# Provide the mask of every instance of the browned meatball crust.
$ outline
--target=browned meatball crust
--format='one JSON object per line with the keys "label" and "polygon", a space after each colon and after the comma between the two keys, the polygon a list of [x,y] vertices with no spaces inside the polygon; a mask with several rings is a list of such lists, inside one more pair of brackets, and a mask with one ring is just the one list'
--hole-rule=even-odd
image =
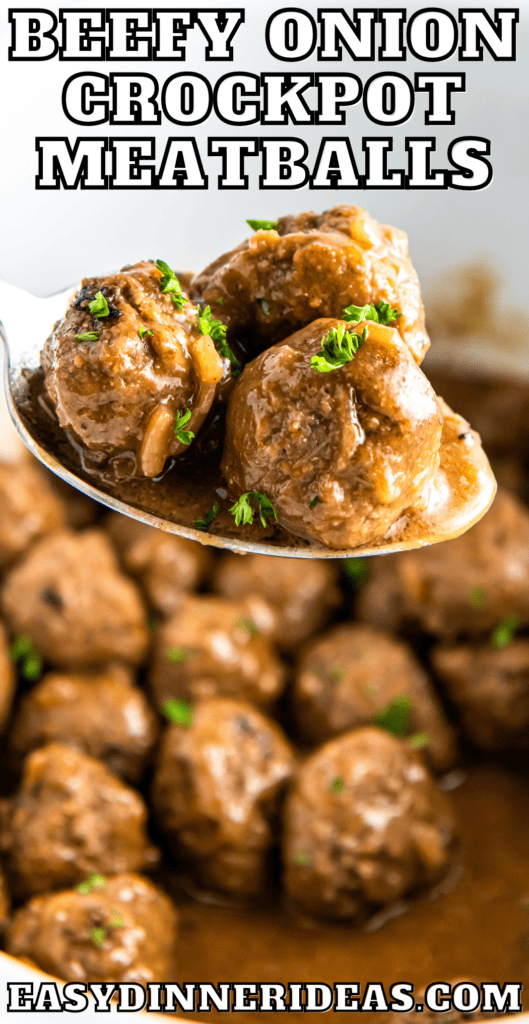
{"label": "browned meatball crust", "polygon": [[11,902],[6,878],[2,869],[0,867],[0,935],[3,934],[8,924],[10,916]]}
{"label": "browned meatball crust", "polygon": [[[247,336],[248,350],[254,353],[280,340],[319,317],[339,317],[346,306],[387,302],[399,311],[398,330],[418,363],[429,348],[418,279],[409,257],[407,236],[400,230],[376,223],[361,207],[340,205],[320,215],[310,212],[279,218],[277,230],[260,230],[232,251],[220,257],[192,280],[191,296],[209,303],[225,323],[234,339]],[[222,305],[214,307],[220,298]]]}
{"label": "browned meatball crust", "polygon": [[252,619],[244,602],[229,601],[207,595],[203,597],[184,597],[178,610],[154,635],[154,647],[150,678],[152,692],[157,708],[169,699],[189,700],[193,701],[218,696],[240,697],[261,706],[269,706],[281,693],[285,680],[285,670],[266,638],[260,635],[258,626]]}
{"label": "browned meatball crust", "polygon": [[250,616],[262,633],[285,650],[293,648],[323,627],[330,617],[331,613],[341,602],[337,569],[329,561],[317,560],[303,560],[302,564],[296,559],[257,555],[242,556],[232,553],[223,557],[216,566],[213,581],[213,588],[226,599],[246,601]]}
{"label": "browned meatball crust", "polygon": [[352,360],[330,373],[311,369],[311,358],[321,352],[321,342],[328,332],[347,325],[338,320],[319,320],[266,351],[245,367],[229,399],[222,469],[230,492],[236,496],[254,489],[270,498],[280,523],[293,533],[339,549],[357,547],[383,537],[409,507],[426,508],[438,462],[443,420],[435,394],[395,329],[370,322],[355,325],[357,335],[366,330],[366,340]]}
{"label": "browned meatball crust", "polygon": [[419,887],[432,884],[444,874],[451,862],[454,837],[454,822],[448,798],[435,785],[419,754],[406,743],[376,728],[361,728],[331,740],[312,755],[300,769],[286,803],[283,845],[284,881],[287,892],[294,902],[313,914],[342,919],[358,918],[374,907],[391,903]]}
{"label": "browned meatball crust", "polygon": [[370,724],[380,716],[390,732],[400,736],[415,736],[427,761],[434,770],[443,771],[452,766],[455,756],[454,737],[431,682],[412,651],[405,643],[379,630],[353,623],[347,623],[337,626],[313,641],[303,652],[296,675],[293,696],[299,725],[304,737],[314,743],[319,743],[353,728]]}
{"label": "browned meatball crust", "polygon": [[16,911],[7,936],[7,951],[17,958],[28,957],[45,972],[70,982],[137,982],[144,985],[150,982],[166,982],[174,976],[178,923],[177,911],[169,897],[149,881],[136,874],[121,874],[108,878],[99,877],[101,883],[85,894],[71,890],[33,897],[27,904]]}
{"label": "browned meatball crust", "polygon": [[[186,300],[181,313],[168,295],[162,292],[161,273],[152,262],[139,263],[107,277],[83,280],[80,292],[74,295],[67,311],[46,343],[42,356],[47,388],[61,425],[88,449],[110,458],[110,468],[120,477],[137,474],[152,477],[161,472],[168,457],[187,450],[174,434],[177,413],[193,412],[186,429],[197,433],[214,401],[217,385],[228,372],[228,362],[219,356],[210,337],[202,335],[198,325],[196,308]],[[89,311],[89,304],[100,291],[108,303],[109,313],[98,318]]]}
{"label": "browned meatball crust", "polygon": [[95,529],[79,534],[63,530],[38,541],[7,576],[2,593],[2,605],[8,625],[14,633],[29,634],[40,653],[52,664],[63,667],[84,667],[115,659],[137,664],[142,660],[147,648],[148,638],[145,623],[147,613],[136,585],[121,573],[110,540],[103,532]]}
{"label": "browned meatball crust", "polygon": [[0,461],[0,567],[3,567],[19,556],[37,538],[63,527],[65,523],[65,511],[62,503],[55,493],[45,473],[34,458],[26,456],[14,463]]}
{"label": "browned meatball crust", "polygon": [[193,872],[199,883],[241,897],[253,896],[262,890],[268,879],[270,851],[274,841],[272,822],[277,813],[279,797],[294,767],[293,752],[280,727],[243,700],[218,699],[201,703],[196,707],[191,728],[169,727],[163,737],[153,782],[152,797],[160,828],[180,854],[189,860]]}
{"label": "browned meatball crust", "polygon": [[139,871],[156,862],[157,852],[149,843],[145,829],[148,810],[139,794],[121,781],[96,759],[61,744],[52,743],[31,753],[25,761],[20,788],[3,808],[0,830],[0,847],[6,854],[6,862],[18,893],[28,896],[79,883],[90,873],[115,874],[125,871]]}
{"label": "browned meatball crust", "polygon": [[112,513],[105,519],[105,525],[119,553],[124,568],[142,584],[151,607],[168,616],[176,610],[184,592],[196,590],[205,576],[211,561],[211,555],[207,548],[200,544],[182,537],[167,533],[116,513]]}
{"label": "browned meatball crust", "polygon": [[463,634],[473,635],[494,628],[504,616],[516,615],[520,623],[529,624],[529,511],[512,495],[500,489],[489,511],[480,522],[463,535],[449,542],[372,560],[372,569],[369,581],[360,592],[357,611],[361,619],[390,630],[398,629],[404,622],[419,625],[430,634],[449,639]]}
{"label": "browned meatball crust", "polygon": [[0,622],[0,733],[4,730],[11,710],[16,687],[16,676],[13,664],[10,658],[6,632],[2,624]]}
{"label": "browned meatball crust", "polygon": [[120,665],[114,665],[99,673],[60,674],[50,673],[23,698],[14,720],[9,742],[14,752],[24,754],[47,743],[56,742],[72,746],[100,760],[115,774],[136,782],[141,778],[158,733],[157,717],[142,691],[133,684],[132,675],[129,669]]}
{"label": "browned meatball crust", "polygon": [[463,731],[476,746],[485,750],[529,750],[529,639],[516,639],[504,648],[495,649],[488,644],[480,644],[436,647],[431,651],[432,664],[443,683],[456,710]]}

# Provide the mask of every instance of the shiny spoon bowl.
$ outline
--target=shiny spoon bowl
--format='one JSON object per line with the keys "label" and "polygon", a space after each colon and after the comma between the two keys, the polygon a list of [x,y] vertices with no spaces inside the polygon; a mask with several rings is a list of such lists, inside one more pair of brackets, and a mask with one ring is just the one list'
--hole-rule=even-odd
{"label": "shiny spoon bowl", "polygon": [[[318,544],[301,541],[281,530],[277,531],[278,538],[255,540],[205,532],[158,513],[142,504],[141,499],[125,501],[99,486],[68,458],[64,454],[64,446],[53,442],[39,419],[31,415],[31,387],[39,372],[41,349],[54,324],[63,314],[75,288],[71,287],[48,298],[39,298],[21,289],[0,281],[0,332],[6,349],[5,370],[6,397],[11,418],[24,444],[49,470],[86,495],[116,511],[153,527],[208,545],[237,552],[304,558],[340,558],[361,557],[399,552],[454,538],[464,532],[482,517],[492,503],[496,490],[495,480],[485,455],[480,464],[475,486],[469,486],[455,509],[447,500],[443,506],[443,486],[439,488],[433,511],[418,522],[416,518],[400,527],[398,536],[389,536],[374,545],[344,550],[329,549]],[[460,468],[446,456],[445,460],[449,479],[452,472],[454,481]],[[220,487],[217,492],[220,497],[227,497]]]}

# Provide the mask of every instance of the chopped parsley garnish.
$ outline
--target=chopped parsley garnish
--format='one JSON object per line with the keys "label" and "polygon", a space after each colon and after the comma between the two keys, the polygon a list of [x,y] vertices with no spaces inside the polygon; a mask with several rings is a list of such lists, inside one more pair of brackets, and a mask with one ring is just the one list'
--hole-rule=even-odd
{"label": "chopped parsley garnish", "polygon": [[184,429],[191,418],[191,410],[189,409],[182,415],[178,412],[174,428],[174,432],[177,440],[186,445],[190,445],[195,436],[194,431],[188,431]]}
{"label": "chopped parsley garnish", "polygon": [[277,521],[277,514],[270,500],[266,495],[256,491],[250,491],[242,494],[229,511],[235,518],[235,522],[237,526],[242,525],[253,524],[254,513],[250,503],[251,498],[258,504],[258,509],[261,522],[264,528],[268,525],[267,520],[272,517]]}
{"label": "chopped parsley garnish", "polygon": [[341,368],[352,360],[366,340],[367,328],[364,328],[362,335],[347,332],[345,325],[331,329],[321,340],[322,353],[311,358],[311,369],[320,372],[329,372]]}
{"label": "chopped parsley garnish", "polygon": [[90,934],[91,941],[97,946],[101,947],[106,937],[106,929],[103,927],[94,927]]}
{"label": "chopped parsley garnish", "polygon": [[185,664],[186,661],[198,653],[197,649],[192,647],[174,647],[168,649],[166,652],[166,659],[172,664]]}
{"label": "chopped parsley garnish", "polygon": [[412,702],[408,694],[401,694],[391,702],[372,716],[372,723],[394,736],[399,738],[404,736],[410,731]]}
{"label": "chopped parsley garnish", "polygon": [[89,310],[95,317],[100,318],[109,315],[109,307],[106,299],[102,292],[98,291],[93,299],[89,304]]}
{"label": "chopped parsley garnish", "polygon": [[469,605],[476,610],[481,610],[486,606],[487,600],[486,593],[483,587],[474,587],[469,594]]}
{"label": "chopped parsley garnish", "polygon": [[208,304],[203,310],[198,305],[198,325],[202,335],[208,335],[212,340],[219,355],[229,360],[232,368],[232,375],[237,376],[241,371],[241,364],[227,343],[226,338],[227,327],[219,319],[213,319],[210,306]]}
{"label": "chopped parsley garnish", "polygon": [[146,621],[146,628],[151,632],[156,632],[160,628],[162,620],[157,616],[149,616]]}
{"label": "chopped parsley garnish", "polygon": [[106,879],[102,875],[93,873],[89,875],[87,879],[76,887],[77,891],[81,894],[85,895],[90,893],[96,889],[103,889],[106,884]]}
{"label": "chopped parsley garnish", "polygon": [[143,339],[148,335],[154,336],[154,331],[141,326],[138,332],[141,339]]}
{"label": "chopped parsley garnish", "polygon": [[338,667],[333,667],[328,672],[328,676],[331,682],[338,683],[342,682],[345,676],[345,669]]}
{"label": "chopped parsley garnish", "polygon": [[492,647],[499,650],[508,647],[512,642],[515,633],[520,624],[520,618],[516,615],[510,615],[503,618],[493,632],[490,641]]}
{"label": "chopped parsley garnish", "polygon": [[241,629],[248,633],[250,637],[260,635],[260,631],[254,621],[249,617],[242,617],[236,622],[236,626]]}
{"label": "chopped parsley garnish", "polygon": [[315,496],[310,502],[308,506],[309,509],[312,509],[322,502],[322,500],[319,496]]}
{"label": "chopped parsley garnish", "polygon": [[403,315],[395,309],[391,307],[389,303],[381,301],[377,306],[371,304],[360,307],[353,304],[345,308],[343,311],[342,319],[348,322],[360,322],[365,320],[369,320],[384,325],[390,324]]}
{"label": "chopped parsley garnish", "polygon": [[109,928],[120,928],[125,926],[125,922],[122,916],[119,911],[115,910],[113,912],[113,916],[109,924]]}
{"label": "chopped parsley garnish", "polygon": [[213,300],[214,304],[223,306],[222,305],[224,304],[224,299],[221,297],[217,298],[219,299]]}
{"label": "chopped parsley garnish", "polygon": [[370,566],[366,559],[358,557],[354,558],[345,559],[342,564],[345,571],[355,582],[359,586],[363,586],[368,580],[370,576]]}
{"label": "chopped parsley garnish", "polygon": [[273,230],[277,229],[278,225],[278,220],[256,220],[250,219],[245,222],[255,231],[262,230]]}
{"label": "chopped parsley garnish", "polygon": [[20,666],[22,675],[28,681],[33,682],[39,679],[42,673],[42,658],[37,650],[31,637],[27,634],[22,634],[16,638],[9,648],[9,657],[14,662],[20,662]]}
{"label": "chopped parsley garnish", "polygon": [[76,340],[85,341],[94,341],[98,340],[99,336],[99,332],[91,331],[93,332],[86,332],[75,336]]}
{"label": "chopped parsley garnish", "polygon": [[339,777],[335,777],[332,781],[330,785],[330,790],[333,794],[338,795],[342,794],[345,790],[346,786],[344,779]]}
{"label": "chopped parsley garnish", "polygon": [[220,509],[220,504],[214,504],[213,508],[206,513],[203,519],[196,520],[194,523],[195,528],[203,531],[207,531],[215,519]]}
{"label": "chopped parsley garnish", "polygon": [[183,700],[169,699],[162,704],[162,710],[170,722],[182,728],[188,728],[192,727],[194,720],[194,708],[192,702]]}
{"label": "chopped parsley garnish", "polygon": [[299,866],[310,866],[313,861],[313,856],[311,852],[307,850],[300,850],[294,857],[294,863]]}
{"label": "chopped parsley garnish", "polygon": [[164,294],[169,294],[173,302],[180,312],[183,312],[183,307],[187,300],[182,291],[180,283],[173,270],[162,260],[156,260],[156,268],[160,270],[162,275],[160,283],[161,289]]}
{"label": "chopped parsley garnish", "polygon": [[418,732],[411,736],[407,741],[410,746],[416,749],[421,749],[427,746],[430,740],[430,734],[426,731],[421,731],[423,732]]}
{"label": "chopped parsley garnish", "polygon": [[270,312],[270,307],[268,301],[264,298],[260,298],[256,300],[260,304],[262,311],[264,315],[268,316]]}

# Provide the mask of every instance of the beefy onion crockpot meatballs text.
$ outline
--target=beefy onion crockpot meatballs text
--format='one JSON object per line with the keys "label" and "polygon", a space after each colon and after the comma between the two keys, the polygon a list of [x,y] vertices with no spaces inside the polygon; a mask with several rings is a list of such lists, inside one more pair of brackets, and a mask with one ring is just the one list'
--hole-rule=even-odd
{"label": "beefy onion crockpot meatballs text", "polygon": [[[198,531],[261,539],[340,551],[403,541],[417,546],[458,535],[482,515],[494,496],[495,482],[477,435],[438,398],[419,365],[429,346],[417,276],[410,262],[404,233],[375,223],[362,208],[341,205],[321,215],[307,213],[256,226],[255,235],[187,282],[191,302],[173,270],[163,261],[139,263],[111,276],[86,280],[44,346],[42,361],[48,403],[76,451],[81,473],[95,475],[107,491]],[[133,564],[132,537],[122,545],[122,557]],[[169,558],[169,546],[158,542],[155,558]],[[172,601],[169,591],[159,595],[158,604]],[[149,572],[138,563],[137,574]]]}
{"label": "beefy onion crockpot meatballs text", "polygon": [[[431,948],[439,950],[442,977],[489,977],[526,975],[516,960],[527,928],[526,834],[523,767],[498,761],[529,750],[528,667],[529,515],[517,495],[502,491],[487,520],[458,540],[388,560],[307,561],[218,553],[87,507],[77,528],[70,525],[68,497],[47,473],[27,456],[19,466],[0,468],[14,480],[33,474],[34,490],[20,492],[20,512],[25,515],[41,491],[60,513],[42,521],[4,565],[1,584],[0,727],[4,739],[0,777],[0,946],[19,959],[66,981],[213,981],[231,978],[262,978],[272,962],[278,982],[312,978],[306,965],[321,961],[318,977],[331,983],[357,963],[363,974],[395,981],[396,968],[420,987],[432,980]],[[0,500],[0,539],[12,520],[12,502]],[[496,839],[492,848],[486,837],[493,820]],[[492,934],[485,920],[498,909]],[[487,750],[497,759],[482,768]]]}

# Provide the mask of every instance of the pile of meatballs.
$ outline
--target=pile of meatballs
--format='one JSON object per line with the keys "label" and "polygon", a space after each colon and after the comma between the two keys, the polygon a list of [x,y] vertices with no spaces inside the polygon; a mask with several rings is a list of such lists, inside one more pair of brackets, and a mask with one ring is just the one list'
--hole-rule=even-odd
{"label": "pile of meatballs", "polygon": [[0,465],[0,721],[3,734],[0,815],[0,917],[5,951],[67,981],[174,981],[178,960],[178,905],[163,879],[178,878],[185,889],[240,907],[270,900],[297,916],[360,927],[371,915],[405,897],[411,901],[442,878],[458,858],[458,833],[444,779],[469,745],[482,751],[529,750],[529,549],[529,511],[512,490],[504,486],[486,518],[466,534],[445,544],[385,558],[336,562],[222,554],[109,512],[66,487],[27,455],[16,465]]}
{"label": "pile of meatballs", "polygon": [[[446,519],[444,507],[476,490],[493,494],[493,481],[477,435],[439,399],[419,365],[429,348],[418,278],[410,260],[405,232],[376,223],[363,208],[341,205],[326,212],[286,216],[263,228],[198,274],[176,276],[165,263],[144,261],[107,277],[86,279],[44,346],[42,360],[46,391],[61,428],[108,485],[136,479],[157,479],[174,468],[177,487],[179,464],[191,458],[199,466],[214,449],[226,488],[213,490],[203,516],[216,504],[233,527],[227,508],[244,494],[263,495],[270,515],[261,519],[269,537],[277,526],[301,540],[341,551],[394,539],[431,508]],[[346,333],[357,354],[320,372],[314,366],[327,342]],[[212,533],[227,528],[225,522],[209,524]]]}

